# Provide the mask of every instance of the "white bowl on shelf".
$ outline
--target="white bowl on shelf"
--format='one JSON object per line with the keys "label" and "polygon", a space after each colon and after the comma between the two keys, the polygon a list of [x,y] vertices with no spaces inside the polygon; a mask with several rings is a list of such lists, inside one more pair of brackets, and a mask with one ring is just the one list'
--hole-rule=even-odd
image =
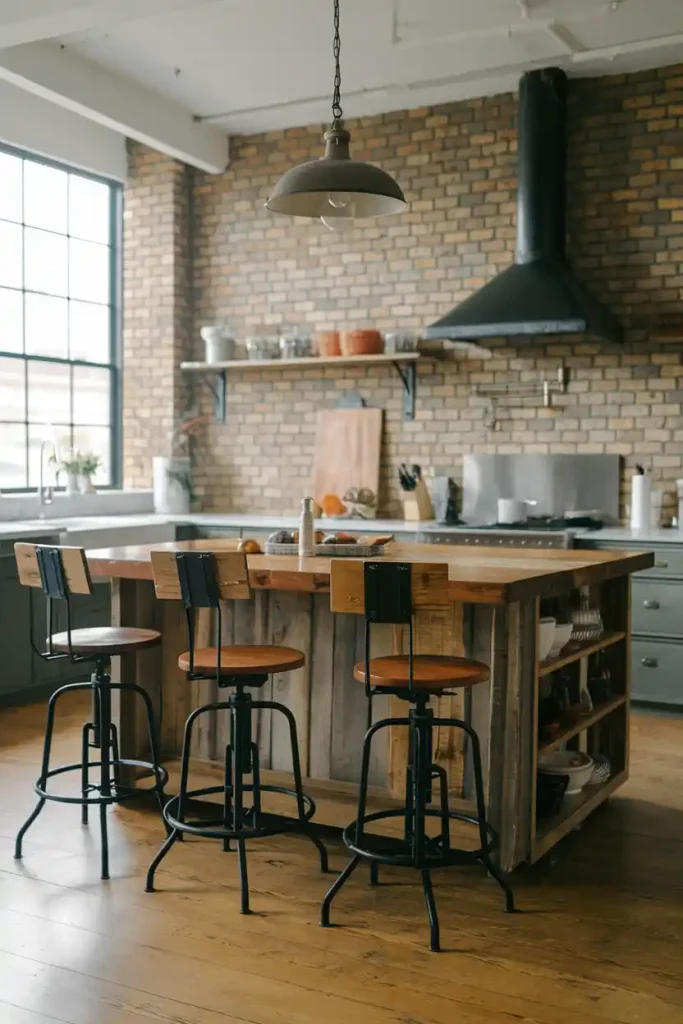
{"label": "white bowl on shelf", "polygon": [[557,657],[570,641],[573,630],[573,623],[555,623],[553,642],[548,657]]}
{"label": "white bowl on shelf", "polygon": [[555,636],[556,620],[552,617],[544,617],[539,619],[538,638],[538,651],[539,661],[543,662],[548,656],[552,648]]}
{"label": "white bowl on shelf", "polygon": [[558,775],[565,775],[569,777],[569,783],[565,795],[569,796],[578,794],[591,779],[595,767],[593,759],[588,755],[582,752],[571,750],[560,750],[551,752],[539,758],[538,769],[545,774]]}

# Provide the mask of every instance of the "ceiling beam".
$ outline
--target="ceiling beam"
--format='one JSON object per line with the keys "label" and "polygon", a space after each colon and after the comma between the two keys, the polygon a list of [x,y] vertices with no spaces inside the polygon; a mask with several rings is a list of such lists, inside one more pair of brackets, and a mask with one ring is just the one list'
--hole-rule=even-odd
{"label": "ceiling beam", "polygon": [[212,173],[221,173],[228,164],[228,137],[217,127],[196,123],[188,111],[157,93],[124,77],[115,74],[56,43],[45,41],[18,46],[0,52],[0,78],[109,128],[152,147],[190,165]]}
{"label": "ceiling beam", "polygon": [[76,33],[85,35],[101,33],[121,24],[193,7],[203,6],[206,0],[0,0],[0,49],[57,37],[63,38]]}

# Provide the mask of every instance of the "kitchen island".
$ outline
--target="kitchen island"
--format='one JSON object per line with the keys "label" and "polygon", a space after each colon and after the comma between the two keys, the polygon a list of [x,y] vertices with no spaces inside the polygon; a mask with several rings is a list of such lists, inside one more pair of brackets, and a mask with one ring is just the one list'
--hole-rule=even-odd
{"label": "kitchen island", "polygon": [[[500,834],[499,864],[508,871],[523,861],[538,859],[626,780],[628,773],[630,574],[652,566],[651,553],[466,548],[394,542],[384,557],[394,561],[448,563],[451,604],[447,610],[421,612],[416,618],[415,649],[422,653],[468,654],[491,665],[491,682],[468,693],[438,698],[438,714],[470,718],[482,739],[490,821]],[[362,657],[362,621],[355,615],[333,615],[329,609],[329,558],[249,555],[248,562],[252,599],[226,605],[223,621],[223,643],[285,643],[306,652],[306,666],[288,675],[273,676],[266,695],[289,705],[297,719],[304,773],[327,794],[317,819],[337,825],[353,817],[352,801],[366,719],[364,688],[352,679],[352,665]],[[185,719],[192,708],[216,698],[213,683],[189,683],[176,662],[187,645],[184,612],[179,602],[157,601],[153,591],[150,550],[217,550],[235,547],[236,541],[201,540],[88,551],[92,576],[112,579],[112,624],[157,628],[163,633],[162,649],[119,658],[113,672],[123,681],[138,681],[149,691],[161,715],[162,751],[168,760],[179,756]],[[538,754],[565,743],[610,757],[610,779],[565,802],[557,814],[536,823],[536,783]],[[558,671],[575,672],[569,683],[584,687],[594,658],[604,659],[614,693],[589,714],[560,730],[550,741],[539,734],[540,681]],[[599,638],[574,644],[553,661],[539,664],[537,656],[538,621],[545,602],[580,600],[600,609],[604,631]],[[375,749],[371,781],[386,798],[397,798],[402,793],[407,750],[404,730],[394,729],[385,747]],[[278,773],[290,769],[288,745],[278,717],[264,711],[254,725],[263,767]],[[451,792],[467,799],[470,785],[459,731],[441,730],[435,742],[435,760],[447,770]],[[123,757],[139,757],[145,753],[145,729],[138,710],[124,699],[117,711]],[[204,716],[194,752],[206,764],[221,764],[227,737],[221,716]],[[403,630],[387,626],[373,634],[373,655],[403,650]],[[396,697],[380,697],[373,702],[376,717],[403,713]],[[198,645],[210,644],[212,624],[206,615],[198,621]],[[346,818],[339,822],[340,805]]]}

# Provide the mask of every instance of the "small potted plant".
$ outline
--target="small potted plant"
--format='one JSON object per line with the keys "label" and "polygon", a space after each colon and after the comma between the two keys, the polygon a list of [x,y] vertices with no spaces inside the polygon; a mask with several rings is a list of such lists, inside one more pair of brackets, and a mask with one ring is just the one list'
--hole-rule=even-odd
{"label": "small potted plant", "polygon": [[89,451],[85,453],[76,453],[79,461],[79,486],[81,494],[91,494],[96,492],[92,482],[92,478],[102,463],[101,457]]}
{"label": "small potted plant", "polygon": [[64,472],[66,478],[65,487],[65,492],[67,496],[74,496],[80,493],[79,484],[79,479],[81,472],[81,459],[79,453],[68,453],[58,461],[58,473]]}

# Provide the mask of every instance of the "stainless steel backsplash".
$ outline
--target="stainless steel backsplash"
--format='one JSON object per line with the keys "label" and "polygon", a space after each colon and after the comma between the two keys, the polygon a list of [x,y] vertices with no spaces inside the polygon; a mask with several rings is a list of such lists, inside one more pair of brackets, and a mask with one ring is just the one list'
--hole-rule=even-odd
{"label": "stainless steel backsplash", "polygon": [[497,520],[497,499],[501,497],[536,501],[537,505],[530,514],[545,515],[561,515],[568,510],[600,510],[617,520],[619,512],[620,461],[617,455],[550,455],[532,454],[504,455],[465,455],[463,466],[463,519],[470,524],[489,524]]}

